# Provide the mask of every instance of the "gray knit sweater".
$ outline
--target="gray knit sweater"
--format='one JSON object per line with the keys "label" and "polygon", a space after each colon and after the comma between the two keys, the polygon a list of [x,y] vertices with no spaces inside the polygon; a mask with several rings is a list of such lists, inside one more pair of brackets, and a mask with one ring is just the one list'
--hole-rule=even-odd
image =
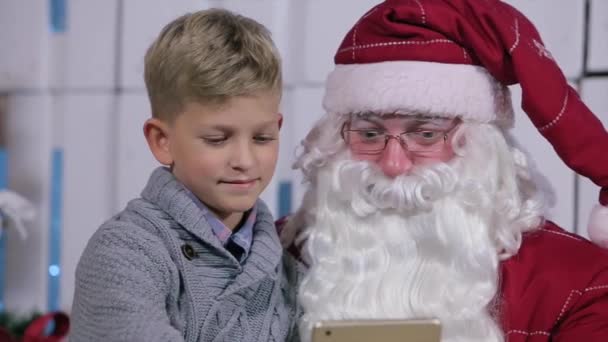
{"label": "gray knit sweater", "polygon": [[287,253],[283,254],[271,214],[260,200],[250,254],[241,264],[222,246],[195,204],[172,174],[162,167],[153,172],[141,198],[131,201],[126,209],[101,226],[88,243],[77,267],[75,296],[72,311],[73,322],[70,338],[70,342],[121,341],[219,341],[297,341],[297,319],[300,313],[296,305],[296,289],[301,267]]}

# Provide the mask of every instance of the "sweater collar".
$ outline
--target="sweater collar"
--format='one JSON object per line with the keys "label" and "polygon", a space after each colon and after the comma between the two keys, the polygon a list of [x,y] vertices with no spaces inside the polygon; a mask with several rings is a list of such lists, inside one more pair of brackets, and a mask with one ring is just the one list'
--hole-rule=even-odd
{"label": "sweater collar", "polygon": [[[158,167],[152,174],[141,195],[144,200],[155,204],[190,233],[220,251],[234,257],[224,248],[219,240],[214,234],[207,220],[197,205],[188,194],[188,190],[177,180],[167,167]],[[258,200],[256,204],[257,211],[253,234],[253,240],[249,257],[245,260],[243,273],[243,277],[258,278],[264,274],[274,274],[282,255],[282,249],[272,215],[263,201]],[[234,262],[240,265],[235,258]]]}

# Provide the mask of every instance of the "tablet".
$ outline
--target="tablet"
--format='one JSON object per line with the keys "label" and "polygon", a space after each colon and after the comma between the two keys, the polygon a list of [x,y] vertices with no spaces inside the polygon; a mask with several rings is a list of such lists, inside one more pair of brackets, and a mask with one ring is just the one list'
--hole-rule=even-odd
{"label": "tablet", "polygon": [[425,319],[421,320],[356,320],[324,321],[316,323],[313,329],[312,338],[312,342],[374,342],[378,341],[387,342],[440,342],[441,336],[441,326],[438,319]]}

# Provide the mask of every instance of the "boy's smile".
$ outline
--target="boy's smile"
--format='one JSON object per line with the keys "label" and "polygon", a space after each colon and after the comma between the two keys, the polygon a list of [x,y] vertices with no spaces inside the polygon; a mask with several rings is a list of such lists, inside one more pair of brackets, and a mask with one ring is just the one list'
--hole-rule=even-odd
{"label": "boy's smile", "polygon": [[220,179],[219,184],[223,184],[229,187],[229,191],[240,192],[246,192],[253,188],[257,185],[260,180],[259,178],[252,178],[254,179],[232,180],[221,180]]}

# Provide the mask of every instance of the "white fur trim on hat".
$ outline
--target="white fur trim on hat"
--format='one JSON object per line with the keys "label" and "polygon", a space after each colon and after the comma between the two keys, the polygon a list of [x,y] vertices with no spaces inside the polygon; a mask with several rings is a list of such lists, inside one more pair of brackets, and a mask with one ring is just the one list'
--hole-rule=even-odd
{"label": "white fur trim on hat", "polygon": [[608,248],[608,207],[597,204],[592,210],[589,221],[588,226],[588,234],[590,239],[595,243],[605,248]]}
{"label": "white fur trim on hat", "polygon": [[339,64],[328,76],[323,104],[325,110],[331,114],[347,114],[364,112],[418,114],[446,117],[460,117],[464,120],[486,123],[493,122],[505,127],[510,127],[513,123],[513,112],[509,89],[497,81],[482,67],[470,65],[415,61],[390,61],[386,62],[359,64]]}

